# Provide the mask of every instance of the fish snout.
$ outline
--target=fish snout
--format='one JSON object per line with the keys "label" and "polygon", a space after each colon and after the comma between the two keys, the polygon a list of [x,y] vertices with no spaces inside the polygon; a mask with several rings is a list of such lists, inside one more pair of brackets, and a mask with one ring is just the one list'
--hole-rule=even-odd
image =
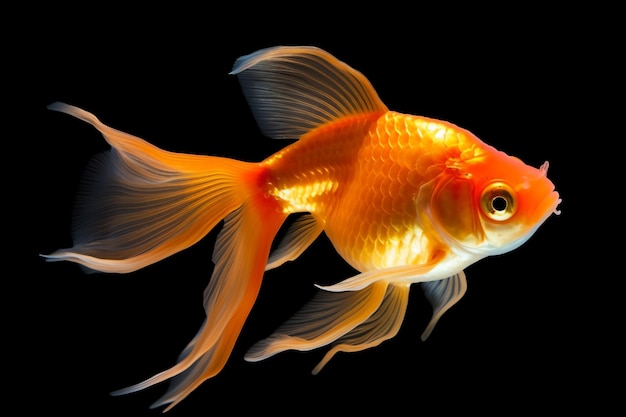
{"label": "fish snout", "polygon": [[532,219],[533,223],[538,225],[544,222],[550,215],[554,214],[558,215],[562,212],[557,208],[562,201],[558,192],[553,190],[538,204],[533,214]]}

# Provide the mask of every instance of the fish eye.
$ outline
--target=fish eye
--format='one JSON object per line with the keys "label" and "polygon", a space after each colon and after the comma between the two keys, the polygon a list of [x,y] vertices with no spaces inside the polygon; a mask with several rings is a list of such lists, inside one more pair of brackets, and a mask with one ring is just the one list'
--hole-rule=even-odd
{"label": "fish eye", "polygon": [[506,184],[501,182],[494,182],[486,187],[481,196],[481,208],[483,212],[490,220],[501,221],[507,220],[513,216],[516,210],[515,191]]}

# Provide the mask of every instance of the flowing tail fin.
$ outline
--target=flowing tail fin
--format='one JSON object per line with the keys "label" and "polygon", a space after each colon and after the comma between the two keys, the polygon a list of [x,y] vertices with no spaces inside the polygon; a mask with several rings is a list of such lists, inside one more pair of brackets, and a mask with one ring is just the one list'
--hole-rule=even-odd
{"label": "flowing tail fin", "polygon": [[286,217],[276,201],[266,197],[259,186],[264,170],[259,165],[225,158],[174,153],[162,150],[141,139],[106,126],[91,113],[63,103],[53,103],[48,108],[72,115],[91,124],[100,131],[111,146],[111,150],[94,158],[87,170],[76,206],[72,235],[74,246],[43,256],[50,261],[73,261],[90,270],[121,273],[131,272],[161,260],[196,243],[223,219],[225,225],[218,236],[213,256],[215,267],[204,297],[206,319],[198,333],[181,354],[178,364],[141,383],[115,392],[121,394],[137,391],[174,377],[169,390],[154,406],[170,404],[169,409],[179,402],[203,381],[217,374],[224,365],[258,293],[273,239]]}

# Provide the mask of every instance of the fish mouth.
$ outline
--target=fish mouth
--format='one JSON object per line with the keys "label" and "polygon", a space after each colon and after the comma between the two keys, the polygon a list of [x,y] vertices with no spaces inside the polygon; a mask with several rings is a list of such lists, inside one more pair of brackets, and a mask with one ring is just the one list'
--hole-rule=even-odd
{"label": "fish mouth", "polygon": [[539,180],[544,179],[546,182],[548,194],[538,206],[534,214],[533,219],[539,224],[543,223],[551,214],[560,215],[561,211],[558,210],[558,206],[562,201],[557,191],[556,193],[554,184],[549,181],[547,177],[547,174],[549,166],[549,162],[545,161],[539,168],[540,173]]}
{"label": "fish mouth", "polygon": [[560,197],[559,193],[553,190],[548,195],[538,206],[533,217],[536,220],[537,224],[542,224],[551,214],[559,215],[562,213],[558,208],[559,204],[563,201]]}

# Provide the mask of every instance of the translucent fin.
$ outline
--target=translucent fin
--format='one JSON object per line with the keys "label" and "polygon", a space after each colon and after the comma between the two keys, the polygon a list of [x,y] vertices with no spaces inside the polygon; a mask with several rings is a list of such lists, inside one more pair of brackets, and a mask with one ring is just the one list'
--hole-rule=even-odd
{"label": "translucent fin", "polygon": [[248,191],[240,186],[241,178],[259,169],[257,165],[223,158],[173,153],[158,148],[137,137],[118,131],[103,124],[92,114],[73,106],[61,103],[53,103],[48,108],[72,115],[91,124],[103,134],[112,149],[94,158],[85,173],[75,208],[72,234],[74,246],[44,256],[51,261],[72,261],[96,271],[124,273],[133,271],[158,261],[196,243],[227,215],[241,205]]}
{"label": "translucent fin", "polygon": [[422,287],[426,297],[432,305],[433,311],[432,318],[421,336],[423,341],[428,338],[438,321],[444,313],[462,298],[467,289],[467,283],[465,273],[462,271],[448,278],[436,281],[423,282]]}
{"label": "translucent fin", "polygon": [[305,214],[300,217],[291,225],[286,234],[277,247],[271,254],[265,269],[269,270],[277,267],[288,261],[296,259],[320,234],[323,230],[323,223],[318,221],[310,214]]}
{"label": "translucent fin", "polygon": [[417,266],[411,265],[364,272],[335,284],[327,286],[321,286],[317,285],[317,287],[326,291],[336,292],[347,291],[355,291],[360,290],[373,283],[382,280],[390,282],[397,280],[405,280],[410,277],[415,278],[412,282],[418,282],[416,278],[427,273],[445,256],[444,252],[440,252],[427,263]]}
{"label": "translucent fin", "polygon": [[317,366],[313,369],[312,373],[317,374],[332,358],[338,352],[355,352],[377,346],[384,341],[393,338],[399,330],[403,321],[408,303],[410,285],[406,284],[396,285],[390,284],[387,288],[385,296],[378,310],[358,326],[345,335],[338,339]]}
{"label": "translucent fin", "polygon": [[249,349],[245,356],[246,361],[260,361],[283,351],[294,349],[303,351],[310,350],[329,344],[341,337],[368,319],[378,308],[381,303],[386,292],[387,282],[377,282],[359,291],[341,292],[342,293],[320,292],[296,314],[281,326],[269,337],[258,342]]}
{"label": "translucent fin", "polygon": [[261,50],[237,59],[231,72],[238,76],[245,96],[261,130],[268,137],[278,139],[296,139],[311,130],[326,123],[348,116],[376,112],[386,112],[387,110],[370,83],[362,74],[321,49],[305,46],[280,46]]}
{"label": "translucent fin", "polygon": [[222,158],[171,153],[155,147],[140,139],[103,125],[94,115],[72,106],[56,103],[49,108],[76,116],[94,125],[114,148],[95,160],[86,176],[84,192],[79,201],[73,234],[75,247],[55,252],[47,257],[51,260],[70,260],[92,269],[107,272],[129,272],[159,260],[196,242],[223,219],[224,225],[217,239],[213,255],[214,271],[204,295],[206,318],[202,327],[180,356],[177,365],[140,383],[113,393],[119,395],[144,389],[173,377],[170,389],[154,406],[169,404],[168,410],[184,398],[205,380],[217,374],[223,367],[231,353],[235,342],[258,293],[273,240],[286,217],[274,201],[265,197],[258,183],[262,169],[259,165]]}
{"label": "translucent fin", "polygon": [[263,207],[264,199],[259,197],[258,203],[247,203],[226,218],[224,227],[219,235],[213,257],[216,264],[210,283],[205,292],[205,305],[207,317],[198,333],[182,353],[177,364],[171,368],[135,385],[113,392],[114,395],[126,394],[144,389],[173,377],[167,393],[152,406],[154,407],[169,404],[165,412],[183,399],[204,381],[218,374],[229,357],[246,318],[256,299],[259,289],[273,238],[284,220],[285,216],[273,207]]}

